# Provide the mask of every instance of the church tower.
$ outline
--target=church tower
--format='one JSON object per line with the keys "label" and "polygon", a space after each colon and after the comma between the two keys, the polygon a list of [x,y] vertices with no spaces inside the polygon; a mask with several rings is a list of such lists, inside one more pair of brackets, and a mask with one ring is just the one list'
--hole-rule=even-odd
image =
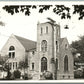
{"label": "church tower", "polygon": [[55,64],[57,56],[57,51],[59,51],[59,45],[60,31],[60,26],[55,23],[55,21],[53,21],[53,20],[49,18],[50,21],[45,23],[38,23],[37,26],[37,51],[39,59],[39,75],[41,76],[42,73],[46,71],[51,71],[49,72],[53,73],[53,77],[55,80],[56,75],[55,77],[56,71],[56,62]]}

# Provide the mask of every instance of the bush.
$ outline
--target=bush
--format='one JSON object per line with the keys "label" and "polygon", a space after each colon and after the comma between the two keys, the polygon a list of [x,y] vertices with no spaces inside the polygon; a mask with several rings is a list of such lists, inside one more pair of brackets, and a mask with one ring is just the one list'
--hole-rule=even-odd
{"label": "bush", "polygon": [[28,74],[28,79],[32,79],[32,75],[30,74]]}
{"label": "bush", "polygon": [[7,74],[6,79],[9,80],[11,79],[11,75],[12,75],[10,71],[8,71]]}
{"label": "bush", "polygon": [[44,77],[47,79],[52,80],[53,78],[53,74],[50,72],[48,71],[44,73]]}
{"label": "bush", "polygon": [[20,78],[21,76],[21,72],[18,70],[17,70],[13,72],[14,77],[16,78]]}
{"label": "bush", "polygon": [[82,78],[83,71],[79,70],[75,70],[77,71],[74,71],[74,78]]}
{"label": "bush", "polygon": [[32,79],[32,75],[30,74],[25,73],[22,77],[23,77],[24,80]]}
{"label": "bush", "polygon": [[24,80],[28,80],[28,74],[26,72],[23,77]]}

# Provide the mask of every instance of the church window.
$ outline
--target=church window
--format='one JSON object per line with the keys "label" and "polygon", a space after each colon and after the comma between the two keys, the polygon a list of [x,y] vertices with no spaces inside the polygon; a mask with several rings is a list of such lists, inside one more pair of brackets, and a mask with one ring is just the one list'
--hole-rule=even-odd
{"label": "church window", "polygon": [[64,72],[67,72],[68,70],[68,58],[67,54],[64,58]]}
{"label": "church window", "polygon": [[58,64],[58,59],[56,57],[56,69],[57,71],[59,67]]}
{"label": "church window", "polygon": [[70,79],[70,76],[67,77]]}
{"label": "church window", "polygon": [[46,34],[48,34],[48,26],[46,26]]}
{"label": "church window", "polygon": [[58,45],[58,42],[56,40],[56,45]]}
{"label": "church window", "polygon": [[15,52],[12,52],[12,56],[14,59],[15,55]]}
{"label": "church window", "polygon": [[9,51],[9,58],[11,58],[11,53]]}
{"label": "church window", "polygon": [[41,43],[41,51],[45,52],[46,50],[47,52],[47,41],[45,40],[44,39]]}
{"label": "church window", "polygon": [[43,32],[43,28],[41,26],[41,35]]}
{"label": "church window", "polygon": [[32,70],[34,70],[34,63],[32,63]]}
{"label": "church window", "polygon": [[17,61],[16,63],[16,70],[17,68]]}
{"label": "church window", "polygon": [[66,45],[65,43],[65,49],[69,48],[68,47],[67,43]]}
{"label": "church window", "polygon": [[41,72],[47,71],[47,58],[43,57],[41,60]]}
{"label": "church window", "polygon": [[65,78],[64,74],[63,76],[63,80]]}
{"label": "church window", "polygon": [[56,46],[57,52],[59,50],[58,43],[58,41],[56,41]]}
{"label": "church window", "polygon": [[57,26],[57,36],[59,36],[59,28]]}
{"label": "church window", "polygon": [[9,51],[9,58],[15,58],[15,50],[14,46],[10,46]]}
{"label": "church window", "polygon": [[15,50],[14,46],[10,46],[9,51]]}
{"label": "church window", "polygon": [[35,53],[35,51],[32,51],[33,56]]}

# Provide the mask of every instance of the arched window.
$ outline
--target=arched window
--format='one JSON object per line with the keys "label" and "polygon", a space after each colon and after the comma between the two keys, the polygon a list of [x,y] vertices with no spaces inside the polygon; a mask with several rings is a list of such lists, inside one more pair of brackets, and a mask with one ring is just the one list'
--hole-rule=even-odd
{"label": "arched window", "polygon": [[15,50],[14,46],[10,46],[9,51]]}
{"label": "arched window", "polygon": [[48,34],[48,26],[46,26],[46,34]]}
{"label": "arched window", "polygon": [[43,32],[43,28],[41,26],[41,35]]}
{"label": "arched window", "polygon": [[41,72],[47,71],[47,58],[43,57],[41,60]]}
{"label": "arched window", "polygon": [[56,57],[56,69],[57,71],[59,66],[58,65],[58,59]]}
{"label": "arched window", "polygon": [[10,46],[9,49],[9,58],[15,58],[15,50],[14,46]]}
{"label": "arched window", "polygon": [[41,43],[41,51],[45,52],[46,50],[47,52],[47,41],[45,40],[44,39]]}
{"label": "arched window", "polygon": [[68,58],[67,54],[64,58],[64,72],[67,72],[68,70]]}

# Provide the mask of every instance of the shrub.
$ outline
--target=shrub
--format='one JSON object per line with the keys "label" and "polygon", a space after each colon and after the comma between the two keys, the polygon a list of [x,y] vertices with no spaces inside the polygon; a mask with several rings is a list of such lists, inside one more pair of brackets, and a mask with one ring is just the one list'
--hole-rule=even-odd
{"label": "shrub", "polygon": [[53,74],[50,72],[48,71],[44,73],[44,77],[47,79],[52,80],[53,78]]}
{"label": "shrub", "polygon": [[6,79],[9,80],[11,79],[11,75],[12,75],[10,71],[8,71],[7,74]]}
{"label": "shrub", "polygon": [[32,75],[30,74],[25,73],[23,76],[24,81],[25,80],[32,79]]}
{"label": "shrub", "polygon": [[82,76],[83,72],[81,70],[77,70],[75,71],[74,72],[74,78],[82,78]]}
{"label": "shrub", "polygon": [[19,70],[15,70],[13,73],[14,77],[16,78],[20,78],[21,76],[21,72]]}
{"label": "shrub", "polygon": [[28,74],[26,72],[23,77],[23,79],[28,80]]}
{"label": "shrub", "polygon": [[32,79],[32,75],[30,74],[28,74],[28,79]]}

